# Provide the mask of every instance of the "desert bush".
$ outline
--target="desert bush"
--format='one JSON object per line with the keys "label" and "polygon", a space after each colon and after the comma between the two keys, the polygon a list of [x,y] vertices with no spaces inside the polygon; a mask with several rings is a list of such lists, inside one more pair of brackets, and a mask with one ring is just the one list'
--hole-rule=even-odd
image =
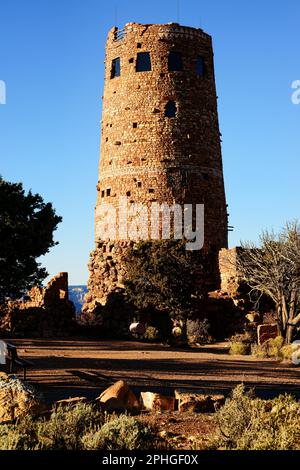
{"label": "desert bush", "polygon": [[255,356],[257,358],[267,358],[268,356],[266,348],[263,347],[263,345],[260,345],[255,343],[251,345],[251,355]]}
{"label": "desert bush", "polygon": [[49,420],[42,420],[37,423],[38,444],[38,448],[42,450],[79,450],[81,447],[81,438],[88,428],[89,430],[91,426],[100,426],[104,423],[105,415],[94,409],[92,405],[81,403],[72,408],[58,408],[58,410],[52,412]]}
{"label": "desert bush", "polygon": [[4,424],[0,425],[0,450],[29,450],[34,449],[38,441],[35,425],[32,416],[27,416],[20,420],[17,425],[9,424],[10,425]]}
{"label": "desert bush", "polygon": [[136,420],[135,418],[123,415],[106,423],[96,432],[92,430],[82,437],[83,447],[88,450],[145,450],[153,448],[158,448],[162,443],[162,439],[158,439],[158,435],[154,429]]}
{"label": "desert bush", "polygon": [[245,389],[243,385],[239,385],[233,392],[231,397],[227,399],[225,405],[216,413],[215,417],[219,430],[211,442],[210,448],[232,450],[300,450],[300,405],[293,397],[286,395],[267,401],[256,398],[250,393],[246,393]]}
{"label": "desert bush", "polygon": [[23,436],[17,431],[6,425],[1,425],[0,428],[0,451],[5,450],[30,450],[32,446],[27,447]]}
{"label": "desert bush", "polygon": [[25,417],[10,425],[0,425],[0,450],[77,450],[82,447],[81,440],[82,435],[88,431],[91,426],[100,426],[104,423],[105,415],[94,409],[91,405],[83,404],[78,404],[76,407],[62,408],[52,412],[49,418],[41,418],[34,419],[30,417]]}
{"label": "desert bush", "polygon": [[161,339],[161,335],[158,329],[159,328],[157,328],[153,326],[147,326],[146,330],[143,336],[143,339],[149,341],[157,341]]}
{"label": "desert bush", "polygon": [[48,418],[42,417],[35,419],[31,417],[22,418],[12,425],[0,425],[0,450],[88,450],[99,449],[108,450],[121,449],[126,450],[160,448],[164,445],[164,441],[159,436],[155,428],[145,425],[133,418],[125,415],[118,417],[100,412],[90,404],[80,404],[76,406],[54,410]]}
{"label": "desert bush", "polygon": [[288,344],[290,345],[284,345],[281,349],[281,354],[282,360],[292,360],[293,355],[294,353],[299,351],[300,347],[299,343],[298,345]]}
{"label": "desert bush", "polygon": [[267,350],[268,357],[273,357],[279,360],[282,359],[281,349],[282,349],[284,343],[284,339],[280,336],[278,336],[275,338],[270,339],[265,342],[265,346]]}
{"label": "desert bush", "polygon": [[187,321],[187,334],[189,342],[192,343],[207,344],[212,342],[213,341],[211,335],[209,334],[210,326],[210,325],[207,319],[202,320],[198,319],[192,319]]}
{"label": "desert bush", "polygon": [[249,355],[250,347],[248,344],[236,342],[237,343],[232,343],[230,347],[229,354],[234,355]]}
{"label": "desert bush", "polygon": [[234,355],[246,355],[250,354],[251,350],[251,338],[250,334],[247,332],[243,334],[237,334],[231,337],[230,340],[230,347],[229,354]]}
{"label": "desert bush", "polygon": [[252,345],[251,352],[254,356],[262,358],[274,358],[280,361],[287,360],[292,360],[293,354],[297,354],[300,349],[300,344],[292,344],[284,345],[284,339],[279,336],[272,339],[267,340],[266,342],[261,345]]}

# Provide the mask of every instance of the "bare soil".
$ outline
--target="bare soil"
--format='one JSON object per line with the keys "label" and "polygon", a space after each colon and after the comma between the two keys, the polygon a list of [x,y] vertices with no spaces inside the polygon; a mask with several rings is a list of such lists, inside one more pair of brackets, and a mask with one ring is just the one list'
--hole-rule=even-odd
{"label": "bare soil", "polygon": [[[271,359],[259,359],[249,356],[232,356],[228,354],[228,344],[220,343],[193,349],[176,349],[160,344],[120,341],[73,339],[18,339],[9,341],[17,346],[19,356],[30,360],[33,364],[28,373],[28,380],[42,392],[49,403],[68,397],[85,396],[91,399],[96,398],[106,388],[114,382],[120,379],[126,380],[135,393],[151,391],[173,396],[176,389],[187,392],[228,394],[238,384],[242,382],[247,386],[255,388],[255,393],[263,398],[271,398],[281,393],[288,392],[300,398],[300,379],[299,368],[290,363],[279,363]],[[140,419],[157,424],[161,431],[169,433],[178,448],[193,448],[196,438],[198,448],[204,445],[208,435],[215,429],[212,415],[174,412],[159,414],[149,413],[141,415]]]}

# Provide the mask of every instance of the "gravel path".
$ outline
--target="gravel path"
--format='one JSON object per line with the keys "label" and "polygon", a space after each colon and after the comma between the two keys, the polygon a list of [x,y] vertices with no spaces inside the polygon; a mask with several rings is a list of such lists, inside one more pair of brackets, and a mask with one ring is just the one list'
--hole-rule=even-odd
{"label": "gravel path", "polygon": [[225,342],[190,350],[176,349],[160,344],[148,344],[136,342],[87,340],[75,338],[58,340],[21,339],[12,341],[18,348],[19,355],[33,362],[33,367],[29,370],[28,379],[44,392],[45,397],[49,402],[67,397],[84,396],[95,398],[104,389],[116,380],[125,379],[136,392],[151,390],[171,394],[177,389],[202,392],[227,393],[237,384],[243,382],[248,386],[255,387],[257,394],[265,398],[270,398],[285,391],[293,394],[300,398],[300,369],[289,363],[278,363],[269,359],[258,359],[248,356],[230,356]]}

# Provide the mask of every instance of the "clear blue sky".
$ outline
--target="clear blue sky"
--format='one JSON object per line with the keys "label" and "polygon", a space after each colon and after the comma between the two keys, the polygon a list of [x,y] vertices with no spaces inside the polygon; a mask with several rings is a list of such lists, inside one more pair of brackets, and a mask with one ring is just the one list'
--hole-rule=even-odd
{"label": "clear blue sky", "polygon": [[[0,172],[5,179],[23,182],[26,188],[42,194],[45,200],[53,202],[58,214],[64,219],[56,234],[59,244],[42,261],[52,276],[59,271],[69,271],[71,284],[86,283],[88,257],[93,245],[93,211],[96,195],[97,171],[99,149],[104,50],[107,32],[117,22],[118,27],[129,21],[145,23],[164,23],[177,20],[177,0],[114,0],[110,2],[98,0],[0,0],[0,80],[5,80],[7,87],[7,105],[0,105]],[[279,229],[287,219],[300,218],[300,172],[299,153],[300,107],[291,103],[291,83],[300,78],[299,43],[300,0],[253,0],[249,2],[238,0],[180,0],[180,22],[185,25],[201,27],[213,36],[221,131],[223,135],[223,157],[226,189],[231,223],[236,229],[230,236],[230,246],[236,245],[242,240],[256,239],[263,228]]]}

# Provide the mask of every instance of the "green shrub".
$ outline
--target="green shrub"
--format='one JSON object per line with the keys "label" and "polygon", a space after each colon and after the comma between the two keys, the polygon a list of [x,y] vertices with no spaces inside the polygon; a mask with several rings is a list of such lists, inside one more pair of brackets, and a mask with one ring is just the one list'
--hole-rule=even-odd
{"label": "green shrub", "polygon": [[225,405],[216,413],[215,418],[219,428],[218,432],[211,443],[210,448],[231,450],[300,450],[300,405],[294,398],[288,395],[280,396],[268,402],[254,397],[250,393],[246,393],[243,385],[239,385],[233,392],[231,398],[227,399]]}
{"label": "green shrub", "polygon": [[82,438],[82,442],[85,449],[90,450],[145,450],[159,447],[161,440],[159,442],[157,432],[152,428],[136,420],[135,418],[123,415],[106,423],[96,433],[92,430]]}
{"label": "green shrub", "polygon": [[160,448],[164,445],[163,439],[159,437],[155,428],[145,425],[133,418],[125,415],[118,417],[100,412],[91,405],[85,404],[79,404],[74,407],[60,408],[52,413],[48,418],[41,418],[34,419],[30,417],[22,418],[14,424],[6,425],[0,425],[0,450],[64,450],[101,449],[106,450],[121,449],[126,450]]}
{"label": "green shrub", "polygon": [[32,447],[27,447],[24,441],[24,437],[17,432],[7,427],[6,426],[4,430],[4,425],[0,426],[0,451],[5,450],[28,450]]}
{"label": "green shrub", "polygon": [[294,345],[290,344],[288,345],[284,345],[281,349],[281,356],[283,360],[292,360],[293,354],[300,349],[300,345]]}
{"label": "green shrub", "polygon": [[161,339],[161,336],[159,331],[158,328],[152,326],[148,326],[143,336],[143,339],[150,341],[157,341]]}
{"label": "green shrub", "polygon": [[37,428],[35,422],[31,416],[26,416],[17,421],[16,424],[4,424],[0,425],[0,450],[30,450],[34,449],[38,442],[37,432]]}
{"label": "green shrub", "polygon": [[267,340],[265,344],[266,345],[268,357],[273,357],[279,360],[283,359],[282,358],[281,350],[283,346],[284,342],[284,339],[280,336],[275,337],[277,338]]}
{"label": "green shrub", "polygon": [[252,345],[251,352],[254,356],[262,358],[274,358],[281,361],[284,360],[292,360],[293,354],[300,350],[300,345],[288,344],[290,345],[284,345],[284,341],[282,337],[278,336],[278,337],[271,339],[267,340],[266,342],[261,345]]}
{"label": "green shrub", "polygon": [[244,343],[243,343],[235,342],[237,343],[232,343],[230,346],[229,354],[234,355],[248,355],[250,351],[250,346]]}
{"label": "green shrub", "polygon": [[45,450],[50,450],[54,449],[59,450],[77,450],[82,447],[81,438],[86,431],[88,429],[92,426],[100,426],[104,423],[105,415],[95,410],[91,405],[80,403],[76,407],[70,408],[64,408],[60,407],[57,411],[53,411],[49,420],[43,420],[39,422],[37,426],[38,438],[38,448]]}
{"label": "green shrub", "polygon": [[268,356],[266,348],[263,347],[263,345],[259,345],[255,343],[251,345],[251,355],[252,355],[258,358],[267,358]]}
{"label": "green shrub", "polygon": [[209,344],[213,342],[213,339],[209,333],[210,328],[210,324],[206,318],[204,320],[196,319],[189,319],[187,322],[187,332],[188,340],[190,344],[197,344],[195,343],[204,344]]}
{"label": "green shrub", "polygon": [[248,332],[247,332],[243,334],[237,334],[231,337],[230,340],[230,347],[229,354],[234,355],[246,355],[250,354],[251,350],[251,338]]}

